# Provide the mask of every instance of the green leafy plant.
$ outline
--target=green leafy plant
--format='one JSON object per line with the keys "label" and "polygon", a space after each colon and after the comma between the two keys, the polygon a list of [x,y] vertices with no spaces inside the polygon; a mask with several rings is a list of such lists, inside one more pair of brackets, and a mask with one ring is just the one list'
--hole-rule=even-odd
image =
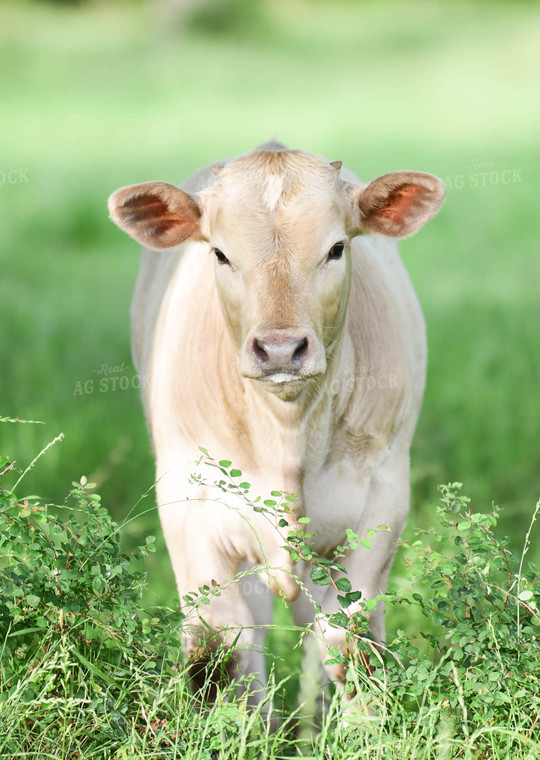
{"label": "green leafy plant", "polygon": [[[219,702],[204,712],[191,692],[182,659],[181,630],[185,612],[163,607],[144,608],[141,596],[147,580],[141,562],[156,547],[152,536],[127,556],[121,549],[120,530],[85,477],[74,483],[64,505],[51,505],[36,496],[17,497],[11,484],[15,478],[18,489],[26,473],[52,443],[22,472],[11,457],[0,456],[0,723],[0,757],[125,760],[137,757],[212,759],[218,757],[238,758],[242,746],[255,745],[251,756],[274,756],[287,728],[285,723],[276,732],[258,709],[247,715],[245,700],[236,698],[233,686],[221,690]],[[207,602],[209,593],[220,593],[219,589],[202,589],[193,596],[191,609]],[[228,655],[220,649],[215,659]],[[189,602],[183,608],[190,614]]]}
{"label": "green leafy plant", "polygon": [[[418,606],[426,620],[426,632],[408,633],[399,630],[368,680],[360,673],[363,683],[390,732],[401,732],[404,728],[421,737],[423,742],[431,741],[434,730],[442,736],[451,728],[452,742],[460,745],[454,756],[467,758],[472,750],[479,757],[490,757],[494,744],[505,738],[507,751],[530,747],[539,736],[540,704],[540,631],[538,569],[532,565],[523,572],[523,557],[528,548],[529,531],[520,563],[508,549],[508,539],[498,540],[494,534],[499,509],[486,514],[471,512],[468,497],[460,495],[460,483],[440,487],[442,498],[437,510],[441,523],[440,527],[417,533],[416,540],[402,542],[411,583],[408,588],[383,596],[388,605]],[[534,522],[540,509],[540,501],[533,517]]]}
{"label": "green leafy plant", "polygon": [[[157,706],[153,701],[160,684],[174,682],[180,656],[180,625],[183,613],[159,608],[148,612],[141,608],[141,593],[146,578],[137,565],[155,547],[152,536],[128,557],[121,552],[119,530],[84,477],[71,490],[66,505],[53,507],[32,496],[19,500],[11,490],[0,490],[0,716],[8,714],[13,703],[23,707],[22,721],[0,739],[0,755],[15,747],[20,732],[46,734],[46,746],[53,746],[71,720],[76,725],[81,709],[93,718],[91,744],[106,747],[120,746],[135,726],[143,735],[150,723],[160,726],[171,717],[171,708],[187,696],[186,686],[169,690],[170,703]],[[0,471],[4,476],[16,469],[6,456],[0,463]]]}
{"label": "green leafy plant", "polygon": [[[508,550],[508,540],[495,538],[498,508],[486,515],[473,512],[458,483],[440,487],[439,525],[401,543],[409,583],[407,587],[365,600],[349,581],[343,559],[349,551],[367,551],[380,525],[361,538],[351,529],[329,559],[317,556],[308,518],[295,515],[296,495],[274,490],[267,499],[251,495],[251,486],[229,460],[215,460],[203,449],[200,463],[217,471],[218,500],[231,509],[229,494],[242,497],[244,504],[279,528],[287,551],[295,562],[307,564],[314,584],[335,586],[341,609],[326,616],[329,624],[346,630],[349,644],[345,651],[329,649],[330,662],[345,663],[351,699],[345,716],[341,699],[329,699],[318,733],[302,739],[289,732],[295,713],[279,725],[272,721],[277,685],[273,683],[261,708],[246,710],[246,693],[236,693],[233,684],[220,690],[215,704],[201,710],[189,687],[181,655],[181,628],[186,619],[224,587],[205,587],[183,597],[183,609],[143,608],[140,595],[146,580],[140,563],[155,546],[151,536],[128,557],[121,550],[118,528],[85,478],[73,484],[65,505],[52,507],[36,496],[17,497],[8,486],[0,490],[0,719],[4,728],[0,740],[1,757],[102,758],[162,757],[217,758],[285,757],[298,751],[313,758],[416,758],[465,758],[529,760],[540,757],[540,629],[538,569],[525,563],[533,525],[540,510],[539,501],[519,559]],[[426,624],[413,632],[398,631],[384,647],[376,646],[367,633],[367,614],[382,600],[390,613],[403,605]],[[0,456],[0,486],[18,475],[17,486],[40,455],[20,474],[12,458]],[[216,667],[229,653],[217,650]],[[316,617],[326,615],[314,601]],[[192,480],[207,483],[201,473]]]}
{"label": "green leafy plant", "polygon": [[[314,551],[308,517],[293,518],[295,495],[273,490],[270,500],[249,496],[251,484],[239,480],[243,475],[227,460],[215,461],[203,448],[200,463],[219,469],[221,477],[212,484],[225,493],[239,495],[254,509],[285,530],[285,547],[294,561],[309,564],[311,580],[317,585],[335,585],[341,609],[326,616],[331,625],[345,629],[349,643],[346,651],[329,647],[330,663],[342,663],[348,667],[346,691],[356,695],[357,711],[349,708],[347,720],[352,725],[357,721],[378,741],[396,739],[406,730],[424,750],[435,743],[456,746],[453,757],[492,756],[494,743],[516,752],[536,746],[540,720],[540,628],[538,571],[534,564],[524,569],[524,558],[531,540],[529,528],[520,561],[508,550],[508,539],[499,540],[494,533],[499,512],[496,507],[488,514],[473,513],[467,497],[460,495],[461,483],[440,486],[441,498],[437,510],[440,526],[416,533],[416,540],[401,542],[411,585],[367,600],[353,587],[340,560],[350,551],[367,549],[379,526],[361,538],[351,530],[346,531],[347,542],[337,547],[330,559],[321,557]],[[385,602],[390,612],[398,606],[417,607],[425,620],[425,630],[407,633],[400,631],[384,646],[375,646],[367,631],[368,614],[380,602]],[[531,528],[540,510],[539,501],[531,523]],[[320,617],[325,612],[313,602]],[[355,602],[355,612],[351,615],[348,608]]]}

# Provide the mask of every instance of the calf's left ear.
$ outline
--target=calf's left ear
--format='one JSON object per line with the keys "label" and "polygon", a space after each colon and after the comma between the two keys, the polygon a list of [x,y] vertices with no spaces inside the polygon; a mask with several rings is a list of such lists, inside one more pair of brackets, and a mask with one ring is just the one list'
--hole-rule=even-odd
{"label": "calf's left ear", "polygon": [[148,182],[122,188],[113,193],[109,198],[108,205],[111,219],[130,236],[142,244],[151,248],[164,249],[180,244],[189,238],[200,236],[200,226],[201,210],[195,199],[172,184],[161,182]]}
{"label": "calf's left ear", "polygon": [[402,238],[414,234],[432,217],[437,213],[444,199],[445,187],[441,180],[430,174],[417,172],[399,171],[380,176],[364,187],[353,189],[353,214],[351,222],[352,234],[371,231],[393,237]]}

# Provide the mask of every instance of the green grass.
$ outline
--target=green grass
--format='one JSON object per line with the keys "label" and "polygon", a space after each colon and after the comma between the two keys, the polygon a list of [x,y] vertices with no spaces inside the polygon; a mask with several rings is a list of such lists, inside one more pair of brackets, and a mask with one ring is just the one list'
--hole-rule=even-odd
{"label": "green grass", "polygon": [[[302,685],[302,710],[282,709],[281,678],[272,677],[259,707],[247,710],[246,694],[222,680],[214,704],[204,706],[190,688],[180,646],[181,625],[221,591],[219,587],[203,588],[179,609],[144,605],[142,560],[156,549],[151,537],[125,557],[120,542],[120,530],[89,483],[73,483],[66,503],[52,508],[37,496],[22,501],[10,490],[23,479],[9,458],[0,458],[0,664],[0,758],[35,757],[62,760],[120,760],[124,758],[193,758],[211,760],[300,757],[342,759],[399,758],[465,760],[476,758],[530,760],[540,757],[537,723],[540,704],[538,643],[540,639],[538,572],[526,559],[530,530],[521,557],[512,554],[493,534],[498,510],[483,515],[470,509],[470,500],[460,494],[460,484],[441,487],[435,525],[408,542],[409,584],[400,591],[384,596],[389,609],[404,606],[430,622],[423,632],[422,626],[390,636],[385,650],[377,655],[366,637],[367,620],[364,614],[346,615],[350,602],[359,599],[338,560],[331,567],[314,552],[304,531],[289,532],[286,544],[292,553],[299,549],[315,584],[333,583],[342,593],[339,612],[327,615],[327,621],[352,635],[370,670],[330,647],[327,656],[346,667],[348,692],[355,692],[354,701],[345,706],[337,693],[324,688],[325,710],[316,729],[313,714],[317,693],[314,683]],[[284,514],[286,501],[282,497],[265,507],[270,520]],[[213,662],[218,668],[231,654],[219,648]],[[351,549],[370,554],[351,535]],[[289,671],[282,675],[288,692],[292,686]],[[364,613],[378,601],[365,600]],[[306,641],[317,651],[317,643],[307,634]],[[282,631],[273,625],[276,642]],[[540,512],[539,499],[532,523]]]}
{"label": "green grass", "polygon": [[[430,350],[426,397],[412,453],[412,525],[430,524],[437,483],[461,479],[477,508],[488,510],[493,499],[504,508],[500,529],[518,549],[540,490],[537,449],[539,358],[537,284],[540,278],[536,192],[540,178],[540,102],[537,85],[539,4],[302,2],[281,0],[267,5],[267,20],[225,36],[190,29],[175,34],[155,21],[149,5],[96,3],[73,8],[26,2],[4,3],[0,28],[1,115],[0,172],[22,171],[22,182],[0,184],[2,227],[0,295],[1,413],[46,422],[43,426],[20,425],[0,433],[0,453],[15,452],[23,468],[60,430],[66,434],[24,481],[28,491],[61,503],[68,483],[83,473],[96,482],[115,517],[121,520],[153,484],[153,464],[137,391],[98,391],[99,368],[127,365],[124,375],[131,377],[128,310],[138,265],[138,248],[107,220],[106,197],[120,185],[152,179],[179,182],[201,164],[245,151],[271,137],[345,162],[366,180],[385,171],[408,168],[429,171],[465,187],[450,190],[443,210],[417,237],[402,244],[402,252],[425,312]],[[170,603],[174,589],[151,492],[138,508],[146,514],[126,526],[123,539],[128,549],[149,532],[158,534],[159,551],[149,559],[150,599]],[[494,171],[517,170],[519,182],[473,187],[471,162],[494,160]],[[94,393],[75,394],[77,383],[95,380]],[[393,572],[397,582],[405,573],[399,560]],[[407,623],[399,615],[389,621],[390,628]]]}

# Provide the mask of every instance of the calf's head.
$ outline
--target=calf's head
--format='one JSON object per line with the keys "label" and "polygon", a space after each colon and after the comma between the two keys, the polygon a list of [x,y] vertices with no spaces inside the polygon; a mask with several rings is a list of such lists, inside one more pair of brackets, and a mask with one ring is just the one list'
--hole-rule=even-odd
{"label": "calf's head", "polygon": [[216,284],[226,325],[239,354],[239,369],[242,376],[262,382],[265,388],[288,400],[298,395],[310,379],[324,374],[343,327],[349,295],[351,278],[350,239],[357,234],[375,232],[394,237],[407,237],[415,232],[438,211],[444,196],[444,185],[435,177],[425,173],[399,172],[383,175],[364,186],[353,185],[340,179],[340,162],[330,163],[302,151],[257,151],[214,169],[215,183],[201,192],[191,196],[169,183],[150,182],[118,189],[108,201],[112,220],[137,241],[152,249],[167,249],[191,239],[206,241],[214,261]]}

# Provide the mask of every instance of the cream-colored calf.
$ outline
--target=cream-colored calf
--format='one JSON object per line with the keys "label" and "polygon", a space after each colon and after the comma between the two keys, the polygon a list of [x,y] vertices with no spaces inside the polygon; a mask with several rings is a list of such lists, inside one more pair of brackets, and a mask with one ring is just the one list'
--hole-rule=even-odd
{"label": "cream-colored calf", "polygon": [[[424,390],[426,349],[424,319],[393,239],[413,234],[436,213],[444,197],[444,185],[429,173],[399,172],[383,175],[366,185],[336,162],[332,163],[305,152],[271,143],[230,162],[201,170],[180,189],[164,182],[149,182],[117,190],[110,198],[111,219],[145,247],[132,310],[133,351],[138,372],[145,378],[144,405],[156,456],[160,515],[180,594],[233,577],[242,561],[276,568],[269,585],[291,599],[298,624],[312,622],[314,611],[291,578],[293,568],[278,530],[239,501],[232,510],[205,498],[212,495],[203,487],[188,483],[201,444],[217,457],[231,460],[259,495],[277,489],[298,493],[297,516],[309,515],[318,553],[330,557],[335,546],[344,542],[346,527],[361,535],[378,524],[388,524],[392,531],[377,534],[370,551],[352,553],[345,562],[352,585],[368,598],[384,590],[396,544],[407,517],[409,498],[409,449]],[[259,626],[270,622],[272,593],[232,584],[204,610],[204,619],[225,642],[234,640],[241,625],[240,643],[263,643]],[[193,625],[188,631],[187,654],[205,663],[204,626]],[[255,673],[264,671],[258,647],[244,647],[241,668]],[[325,611],[338,608],[333,587],[315,588],[304,578]],[[369,623],[378,641],[384,638],[383,609],[377,608]],[[345,633],[335,628],[323,631],[328,642],[343,647]],[[330,677],[339,679],[344,674],[330,667]]]}

